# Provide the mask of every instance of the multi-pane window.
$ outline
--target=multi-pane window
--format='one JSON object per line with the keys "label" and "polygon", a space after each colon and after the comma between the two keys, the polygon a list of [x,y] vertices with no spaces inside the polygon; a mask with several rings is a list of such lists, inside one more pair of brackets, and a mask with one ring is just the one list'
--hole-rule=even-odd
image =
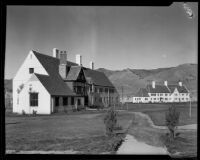
{"label": "multi-pane window", "polygon": [[169,95],[167,94],[166,92],[165,96]]}
{"label": "multi-pane window", "polygon": [[151,96],[156,96],[156,94],[152,93],[151,92]]}
{"label": "multi-pane window", "polygon": [[30,93],[30,106],[38,106],[38,93]]}
{"label": "multi-pane window", "polygon": [[29,72],[30,74],[34,73],[34,68],[29,68]]}

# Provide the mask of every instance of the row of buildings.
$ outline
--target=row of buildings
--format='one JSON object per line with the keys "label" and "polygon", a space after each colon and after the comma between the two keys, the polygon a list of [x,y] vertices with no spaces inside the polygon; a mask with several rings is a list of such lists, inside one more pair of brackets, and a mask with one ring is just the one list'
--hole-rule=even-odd
{"label": "row of buildings", "polygon": [[59,50],[55,48],[53,50],[53,56],[50,56],[31,50],[19,69],[13,79],[13,113],[20,113],[24,112],[29,114],[33,113],[33,111],[39,114],[49,114],[74,107],[97,106],[107,107],[111,105],[115,104],[119,102],[119,97],[118,93],[113,85],[105,75],[104,73],[94,70],[94,63],[90,61],[90,67],[84,67],[82,64],[82,55],[76,55],[76,63],[72,62],[67,59],[67,52]]}
{"label": "row of buildings", "polygon": [[188,89],[179,81],[177,85],[168,85],[168,82],[166,81],[165,80],[163,85],[157,84],[153,80],[151,85],[148,85],[144,88],[140,88],[138,92],[133,96],[125,97],[123,100],[123,102],[142,103],[160,103],[179,102],[189,102],[190,100],[190,93]]}

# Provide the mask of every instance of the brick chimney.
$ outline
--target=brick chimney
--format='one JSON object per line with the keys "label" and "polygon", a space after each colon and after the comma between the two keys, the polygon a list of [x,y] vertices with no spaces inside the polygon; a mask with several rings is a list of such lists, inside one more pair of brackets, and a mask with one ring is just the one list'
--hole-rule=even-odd
{"label": "brick chimney", "polygon": [[90,61],[90,69],[94,70],[94,62],[92,61]]}
{"label": "brick chimney", "polygon": [[66,51],[62,51],[61,53],[60,51],[60,57],[59,72],[60,75],[64,80],[67,76],[68,69],[67,66],[67,55]]}
{"label": "brick chimney", "polygon": [[76,63],[80,66],[82,66],[82,56],[79,54],[77,54],[76,57]]}
{"label": "brick chimney", "polygon": [[164,85],[167,86],[168,84],[168,82],[166,81],[164,81]]}
{"label": "brick chimney", "polygon": [[53,57],[58,58],[59,58],[59,50],[57,48],[53,48]]}
{"label": "brick chimney", "polygon": [[155,88],[155,81],[152,81],[152,88]]}

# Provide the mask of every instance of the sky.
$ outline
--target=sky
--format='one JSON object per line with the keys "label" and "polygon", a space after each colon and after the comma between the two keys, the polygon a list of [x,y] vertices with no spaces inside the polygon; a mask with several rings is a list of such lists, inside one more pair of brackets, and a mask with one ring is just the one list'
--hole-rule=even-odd
{"label": "sky", "polygon": [[135,69],[149,69],[171,67],[186,63],[197,63],[198,13],[198,3],[194,2],[188,3],[194,14],[194,18],[190,19],[183,7],[183,3],[178,2],[166,7],[160,7],[120,6],[7,6],[6,31],[5,79],[13,78],[28,54],[30,50],[34,50],[44,54],[52,56],[53,48],[57,48],[61,50],[66,50],[68,60],[75,62],[75,54],[81,54],[83,66],[89,67],[89,62],[93,60],[95,69],[100,68],[104,68],[112,70],[120,70],[128,68]]}

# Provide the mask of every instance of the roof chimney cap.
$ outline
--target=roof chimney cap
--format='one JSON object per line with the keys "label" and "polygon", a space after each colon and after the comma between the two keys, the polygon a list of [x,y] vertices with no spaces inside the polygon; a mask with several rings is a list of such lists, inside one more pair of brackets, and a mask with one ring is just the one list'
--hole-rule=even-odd
{"label": "roof chimney cap", "polygon": [[179,86],[182,86],[182,82],[180,81],[178,82]]}
{"label": "roof chimney cap", "polygon": [[94,70],[94,62],[92,61],[90,61],[90,69]]}
{"label": "roof chimney cap", "polygon": [[82,56],[80,54],[76,54],[76,63],[80,66],[82,66]]}
{"label": "roof chimney cap", "polygon": [[155,81],[152,81],[152,88],[155,88]]}
{"label": "roof chimney cap", "polygon": [[57,48],[53,48],[53,57],[58,58],[59,58],[59,50]]}
{"label": "roof chimney cap", "polygon": [[167,86],[168,84],[168,82],[166,81],[164,81],[164,85]]}

